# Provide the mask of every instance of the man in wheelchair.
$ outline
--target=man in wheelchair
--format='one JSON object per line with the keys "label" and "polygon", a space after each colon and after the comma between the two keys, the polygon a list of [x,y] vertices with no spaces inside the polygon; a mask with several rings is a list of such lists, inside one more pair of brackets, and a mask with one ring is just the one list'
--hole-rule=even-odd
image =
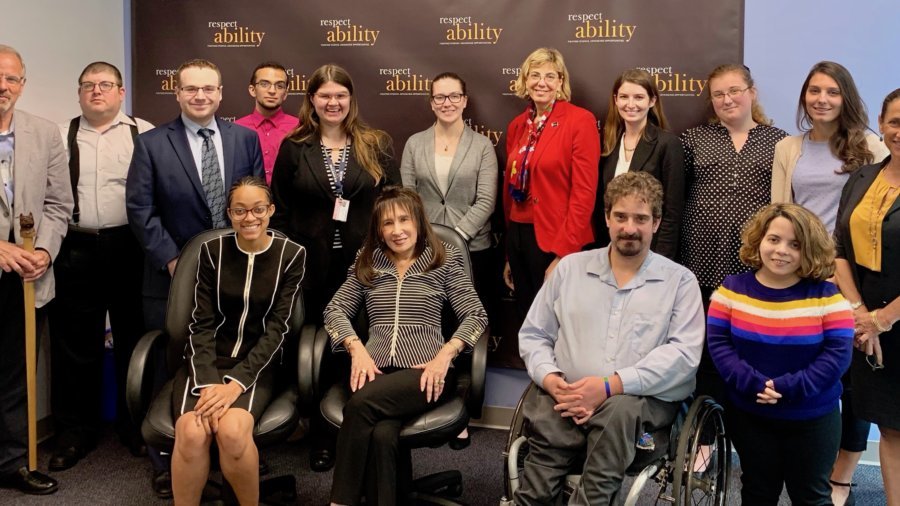
{"label": "man in wheelchair", "polygon": [[704,338],[704,317],[700,291],[695,276],[687,269],[650,250],[651,241],[661,221],[663,192],[660,183],[646,172],[628,172],[613,179],[604,195],[604,208],[611,239],[609,247],[569,255],[562,260],[540,290],[519,332],[519,349],[531,378],[540,388],[524,400],[523,409],[528,430],[530,451],[525,460],[521,486],[514,495],[515,504],[553,504],[562,490],[563,480],[579,455],[585,455],[582,477],[568,504],[601,505],[613,502],[631,461],[644,434],[671,424],[681,403],[693,391]]}

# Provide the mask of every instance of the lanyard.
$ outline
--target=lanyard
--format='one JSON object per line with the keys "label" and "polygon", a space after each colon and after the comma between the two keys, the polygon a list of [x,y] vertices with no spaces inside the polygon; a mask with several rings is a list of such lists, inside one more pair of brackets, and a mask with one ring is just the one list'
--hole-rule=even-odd
{"label": "lanyard", "polygon": [[343,192],[343,180],[348,162],[349,155],[348,143],[341,151],[340,159],[336,167],[330,154],[326,148],[325,159],[325,164],[334,179],[335,185],[335,193],[338,198],[342,198]]}

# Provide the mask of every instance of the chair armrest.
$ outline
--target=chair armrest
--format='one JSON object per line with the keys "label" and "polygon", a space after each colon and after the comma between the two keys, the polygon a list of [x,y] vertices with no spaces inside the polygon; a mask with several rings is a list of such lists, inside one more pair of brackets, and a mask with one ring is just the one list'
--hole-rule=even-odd
{"label": "chair armrest", "polygon": [[153,377],[155,370],[153,362],[155,349],[166,344],[168,337],[162,330],[153,330],[143,335],[135,347],[130,359],[126,379],[125,391],[127,408],[135,426],[140,427],[153,398]]}
{"label": "chair armrest", "polygon": [[467,407],[470,417],[475,418],[481,418],[485,393],[486,369],[488,350],[488,344],[490,339],[489,330],[485,329],[484,332],[476,343],[472,352],[471,363],[471,382],[469,394],[467,401]]}
{"label": "chair armrest", "polygon": [[299,392],[299,405],[302,411],[307,412],[309,408],[313,406],[317,398],[318,388],[318,384],[315,372],[317,359],[315,352],[315,343],[317,328],[315,324],[304,324],[301,328],[299,341],[297,363],[297,377]]}
{"label": "chair armrest", "polygon": [[330,337],[324,327],[316,328],[313,352],[313,382],[316,399],[320,400],[325,388],[331,386],[322,384],[324,379],[323,372],[330,353]]}

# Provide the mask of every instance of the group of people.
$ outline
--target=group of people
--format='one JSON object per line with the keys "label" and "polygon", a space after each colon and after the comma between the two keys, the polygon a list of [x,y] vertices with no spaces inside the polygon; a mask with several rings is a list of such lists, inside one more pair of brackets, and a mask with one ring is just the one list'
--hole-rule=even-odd
{"label": "group of people", "polygon": [[[669,131],[661,97],[649,73],[626,70],[614,83],[601,137],[594,114],[573,104],[569,73],[560,51],[539,47],[524,60],[514,89],[527,106],[507,127],[505,166],[500,167],[491,142],[464,125],[469,97],[463,77],[448,71],[432,79],[429,101],[436,122],[407,140],[398,165],[389,134],[362,121],[350,73],[335,64],[324,65],[311,74],[298,118],[283,112],[288,73],[277,62],[262,63],[252,72],[248,90],[255,103],[253,113],[232,124],[215,117],[222,95],[220,69],[206,59],[184,62],[176,73],[178,117],[159,128],[120,112],[125,93],[120,71],[104,61],[88,64],[77,82],[82,115],[59,127],[13,108],[25,85],[25,64],[14,48],[0,45],[0,207],[0,268],[0,305],[22,314],[22,281],[35,281],[38,307],[48,306],[53,362],[52,403],[58,442],[49,469],[67,470],[88,453],[99,437],[100,375],[106,312],[114,334],[119,388],[118,434],[136,455],[143,451],[138,431],[127,420],[123,390],[128,358],[143,330],[163,328],[169,286],[183,245],[200,231],[231,226],[234,230],[202,245],[189,344],[172,399],[177,434],[170,464],[150,447],[154,491],[188,505],[200,502],[212,441],[218,444],[221,468],[242,504],[258,502],[259,459],[251,431],[272,390],[274,356],[285,344],[289,313],[302,287],[306,322],[325,325],[335,351],[349,353],[348,401],[336,442],[322,436],[309,464],[317,471],[334,467],[333,504],[396,503],[396,447],[402,421],[447,398],[454,381],[453,359],[473,346],[486,327],[493,275],[491,216],[500,197],[506,222],[504,279],[524,320],[518,340],[529,375],[540,388],[524,405],[533,439],[516,503],[547,504],[558,494],[566,465],[587,445],[590,450],[573,503],[604,504],[614,500],[639,435],[671,423],[679,403],[693,392],[710,394],[726,405],[728,429],[741,458],[744,501],[775,505],[785,482],[793,501],[815,504],[848,503],[852,475],[872,421],[880,427],[882,469],[888,503],[900,505],[900,414],[890,395],[899,383],[895,323],[900,317],[900,289],[892,259],[900,183],[900,89],[886,97],[878,119],[884,142],[867,132],[865,107],[847,69],[830,61],[815,65],[801,88],[797,117],[802,134],[790,137],[764,117],[749,68],[722,64],[708,76],[710,122],[677,135]],[[25,466],[23,325],[17,317],[3,320],[3,419],[0,470],[9,485],[30,493],[53,493],[57,481]],[[461,252],[438,239],[429,223],[450,226],[468,243],[475,283],[463,272]],[[30,211],[36,216],[36,252],[21,249],[17,215]],[[445,342],[439,318],[447,303],[460,325]],[[370,326],[364,343],[350,322],[365,308]],[[313,417],[312,430],[326,437],[324,425]]]}

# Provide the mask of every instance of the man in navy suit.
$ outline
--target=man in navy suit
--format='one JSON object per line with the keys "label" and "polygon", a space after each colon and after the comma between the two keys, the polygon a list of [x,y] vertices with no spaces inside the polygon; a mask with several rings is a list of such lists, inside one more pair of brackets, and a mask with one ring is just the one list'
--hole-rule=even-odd
{"label": "man in navy suit", "polygon": [[[216,65],[206,60],[196,59],[183,63],[176,73],[176,97],[182,113],[173,121],[139,135],[135,142],[133,155],[126,183],[126,206],[129,223],[145,253],[143,291],[144,320],[148,329],[163,329],[169,287],[181,249],[190,238],[204,230],[226,226],[224,197],[234,182],[247,175],[263,177],[263,162],[258,137],[254,131],[216,118],[215,114],[222,99],[221,73]],[[151,456],[155,470],[153,484],[154,490],[160,497],[171,497],[170,477],[164,462]]]}

